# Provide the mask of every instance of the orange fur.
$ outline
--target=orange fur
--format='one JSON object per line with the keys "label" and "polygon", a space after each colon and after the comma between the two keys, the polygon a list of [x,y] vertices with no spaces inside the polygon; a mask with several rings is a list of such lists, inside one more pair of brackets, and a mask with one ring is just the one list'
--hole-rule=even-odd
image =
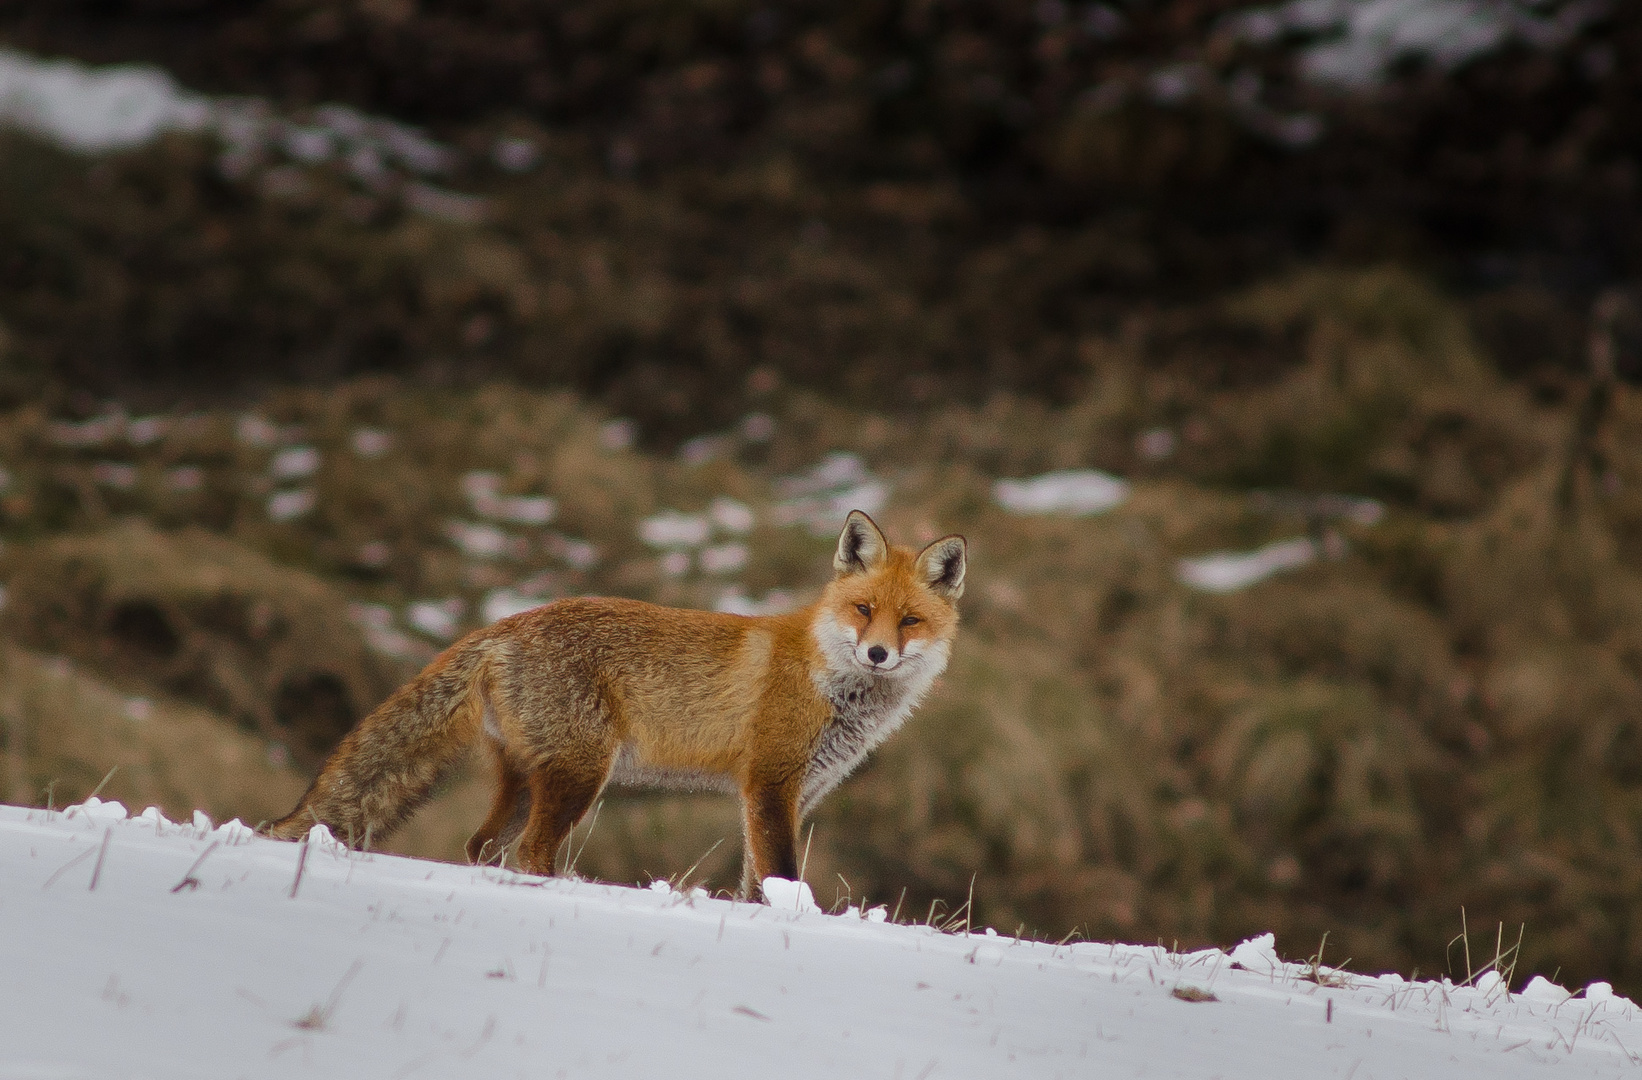
{"label": "orange fur", "polygon": [[743,797],[745,835],[744,890],[755,895],[764,876],[797,877],[797,825],[805,813],[904,720],[945,665],[956,629],[965,562],[963,538],[946,537],[918,552],[889,546],[872,520],[856,510],[840,535],[834,578],[814,605],[786,615],[751,617],[666,608],[626,599],[581,598],[556,601],[473,632],[444,652],[347,735],[292,813],[269,827],[271,835],[295,839],[319,822],[353,845],[384,836],[407,816],[469,745],[484,736],[497,763],[498,783],[494,806],[467,846],[470,859],[494,858],[517,836],[516,860],[527,872],[551,873],[555,852],[607,783],[732,790]]}

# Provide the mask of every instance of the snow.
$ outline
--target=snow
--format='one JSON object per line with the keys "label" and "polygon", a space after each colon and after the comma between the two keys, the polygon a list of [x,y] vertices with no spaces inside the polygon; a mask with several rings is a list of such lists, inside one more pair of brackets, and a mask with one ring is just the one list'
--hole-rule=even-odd
{"label": "snow", "polygon": [[688,466],[700,466],[727,456],[734,450],[734,440],[728,435],[703,435],[688,440],[679,447],[678,456],[681,461]]}
{"label": "snow", "polygon": [[108,461],[93,463],[91,471],[93,480],[98,484],[121,490],[130,490],[136,487],[139,477],[137,468],[129,463]]}
{"label": "snow", "polygon": [[589,570],[598,563],[600,556],[597,546],[587,541],[557,534],[548,534],[543,541],[548,551],[565,562],[572,569],[582,571]]}
{"label": "snow", "polygon": [[641,520],[638,531],[642,541],[653,548],[688,548],[700,546],[708,540],[712,528],[706,516],[666,510]]}
{"label": "snow", "polygon": [[502,482],[501,474],[492,471],[474,470],[464,474],[461,480],[461,487],[469,502],[476,508],[487,500],[493,499],[498,495]]}
{"label": "snow", "polygon": [[662,571],[667,577],[679,577],[689,572],[691,560],[687,549],[700,548],[699,563],[703,572],[711,574],[728,574],[744,569],[750,558],[750,551],[744,543],[735,540],[704,547],[715,533],[731,536],[741,536],[751,531],[755,518],[751,508],[735,500],[721,497],[713,500],[706,513],[686,513],[673,510],[664,510],[641,521],[637,530],[642,541],[651,547],[667,551],[660,563]]}
{"label": "snow", "polygon": [[276,423],[249,411],[233,425],[233,436],[246,445],[264,450],[285,443],[294,442],[302,436],[302,427],[280,427]]}
{"label": "snow", "polygon": [[1136,439],[1136,449],[1140,456],[1149,461],[1162,461],[1173,455],[1177,448],[1178,441],[1174,433],[1169,428],[1152,428],[1141,433]]}
{"label": "snow", "polygon": [[[1571,996],[1568,990],[1536,974],[1519,993],[1519,996],[1528,1000],[1558,1005],[1567,1000]],[[1586,996],[1590,996],[1588,987]]]}
{"label": "snow", "polygon": [[211,98],[182,90],[166,72],[144,64],[91,67],[69,60],[45,60],[0,47],[0,124],[22,128],[76,152],[92,154],[137,147],[172,131],[209,132],[223,147],[218,166],[227,177],[238,179],[283,157],[294,166],[275,166],[263,174],[269,190],[299,191],[307,184],[300,170],[339,160],[363,188],[379,192],[397,184],[405,206],[425,216],[461,225],[478,224],[489,214],[486,199],[441,188],[420,179],[450,173],[458,155],[415,128],[332,103],[284,117],[265,99]]}
{"label": "snow", "polygon": [[462,488],[476,514],[483,517],[515,524],[544,525],[550,522],[557,513],[557,501],[547,496],[504,496],[500,494],[502,478],[499,474],[487,471],[470,471],[462,479]]}
{"label": "snow", "polygon": [[200,130],[210,120],[210,106],[204,99],[182,93],[168,75],[156,68],[136,65],[91,69],[70,61],[45,61],[0,48],[0,119],[54,140],[68,148],[82,152],[96,152],[134,147],[172,130]]}
{"label": "snow", "polygon": [[466,604],[460,597],[453,597],[436,601],[430,600],[413,602],[406,607],[405,622],[415,629],[438,641],[449,641],[455,637],[461,620],[466,613]]}
{"label": "snow", "polygon": [[713,609],[718,612],[750,616],[782,614],[795,610],[798,606],[798,598],[791,592],[779,589],[772,589],[761,599],[749,597],[739,585],[720,592]]}
{"label": "snow", "polygon": [[1239,12],[1229,22],[1235,34],[1257,44],[1271,44],[1287,34],[1323,36],[1300,51],[1300,72],[1311,81],[1347,90],[1366,90],[1381,84],[1400,62],[1418,58],[1448,72],[1514,41],[1539,49],[1555,49],[1572,39],[1582,27],[1606,13],[1606,3],[1574,2],[1555,7],[1530,0],[1296,0],[1273,7]]}
{"label": "snow", "polygon": [[604,422],[600,425],[598,434],[601,447],[608,451],[615,452],[631,448],[637,440],[638,431],[636,423],[630,419],[618,418]]}
{"label": "snow", "polygon": [[553,520],[557,510],[557,501],[548,496],[507,496],[498,500],[490,515],[500,520],[516,524],[533,525],[544,525]]}
{"label": "snow", "polygon": [[748,442],[757,444],[770,441],[774,436],[776,429],[776,423],[773,417],[764,413],[751,413],[744,417],[740,425],[740,435]]}
{"label": "snow", "polygon": [[424,661],[431,657],[432,651],[393,626],[394,615],[387,605],[353,602],[347,606],[350,619],[361,628],[367,643],[372,649],[387,656],[416,658]]}
{"label": "snow", "polygon": [[127,426],[127,440],[134,446],[140,447],[150,445],[163,437],[171,422],[169,418],[161,416],[152,416],[132,419]]}
{"label": "snow", "polygon": [[354,555],[356,565],[366,568],[379,569],[387,566],[393,559],[393,549],[386,541],[372,540],[360,545]]}
{"label": "snow", "polygon": [[753,529],[755,522],[754,512],[749,506],[737,500],[721,496],[713,499],[708,508],[708,515],[716,529],[733,536],[744,536]]}
{"label": "snow", "polygon": [[361,458],[372,459],[382,456],[392,448],[394,441],[392,433],[381,429],[373,428],[361,428],[353,430],[350,441],[355,454]]}
{"label": "snow", "polygon": [[0,991],[5,1077],[114,1078],[521,1076],[838,1077],[1358,1077],[1616,1077],[1633,1073],[1642,1039],[1642,1013],[1597,983],[1583,997],[1552,1000],[1539,979],[1523,992],[1322,971],[1323,984],[1276,960],[1269,935],[1233,949],[1174,954],[1158,947],[1085,943],[1056,946],[986,932],[962,936],[887,921],[879,909],[834,916],[815,911],[806,885],[770,880],[771,907],[711,898],[701,889],[638,889],[349,852],[319,828],[301,845],[262,839],[240,822],[171,824],[154,808],[130,819],[120,804],[92,801],[59,813],[0,806],[0,909],[9,929]]}
{"label": "snow", "polygon": [[1272,975],[1282,970],[1282,963],[1275,950],[1275,935],[1269,933],[1245,941],[1236,946],[1228,956],[1228,961],[1250,971],[1263,974]]}
{"label": "snow", "polygon": [[750,557],[750,552],[746,545],[738,542],[732,542],[703,548],[699,554],[699,561],[703,571],[710,574],[725,574],[734,573],[746,567]]}
{"label": "snow", "polygon": [[1256,584],[1280,572],[1309,564],[1317,558],[1319,545],[1309,538],[1302,537],[1267,545],[1250,552],[1218,552],[1198,557],[1183,559],[1177,564],[1177,579],[1190,586],[1211,593],[1230,593]]}
{"label": "snow", "polygon": [[776,479],[774,487],[781,500],[772,509],[772,519],[779,525],[802,524],[813,537],[825,538],[837,535],[850,511],[858,509],[870,515],[878,512],[887,504],[890,492],[889,485],[869,471],[863,459],[851,452],[833,452],[805,472]]}
{"label": "snow", "polygon": [[1128,483],[1099,470],[1060,470],[1025,479],[1001,479],[993,487],[994,500],[1005,510],[1019,515],[1062,514],[1084,516],[1103,512],[1122,503],[1128,494]]}
{"label": "snow", "polygon": [[205,478],[204,470],[195,466],[180,466],[168,471],[165,475],[166,485],[175,491],[184,492],[196,491],[203,487]]}
{"label": "snow", "polygon": [[316,448],[309,446],[294,446],[282,450],[275,454],[269,465],[269,475],[278,480],[286,480],[299,479],[311,476],[319,470],[322,461],[320,452]]}
{"label": "snow", "polygon": [[519,555],[525,553],[521,548],[524,542],[511,536],[496,526],[488,523],[451,520],[445,523],[445,534],[466,556],[477,559],[497,559],[507,555]]}
{"label": "snow", "polygon": [[779,911],[792,911],[802,913],[815,913],[821,910],[816,903],[810,885],[801,881],[792,881],[775,877],[765,877],[762,883],[768,905],[773,909]]}
{"label": "snow", "polygon": [[494,163],[503,170],[514,173],[528,172],[540,163],[542,155],[535,143],[527,139],[515,137],[498,139],[493,146],[491,156]]}
{"label": "snow", "polygon": [[481,603],[481,615],[483,623],[487,625],[508,617],[536,608],[548,602],[548,598],[537,595],[529,595],[508,587],[501,587],[492,590],[486,594]]}
{"label": "snow", "polygon": [[267,504],[267,513],[270,520],[279,523],[290,522],[305,516],[313,510],[316,504],[316,493],[311,489],[296,489],[275,492],[269,498]]}

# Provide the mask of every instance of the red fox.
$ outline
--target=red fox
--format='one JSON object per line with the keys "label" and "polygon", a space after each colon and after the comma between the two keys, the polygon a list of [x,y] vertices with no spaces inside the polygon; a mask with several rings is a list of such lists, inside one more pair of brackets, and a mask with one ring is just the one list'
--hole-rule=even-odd
{"label": "red fox", "polygon": [[900,727],[948,663],[966,571],[966,540],[954,534],[917,551],[891,546],[867,514],[852,510],[840,534],[833,562],[836,575],[813,606],[787,614],[753,617],[667,608],[625,599],[579,598],[556,601],[473,632],[451,646],[345,736],[293,812],[268,828],[271,835],[295,840],[319,822],[350,843],[384,837],[410,814],[467,747],[483,736],[495,760],[499,780],[490,812],[466,846],[470,860],[486,861],[518,837],[515,861],[527,872],[549,874],[558,847],[608,784],[734,791],[742,797],[745,847],[742,892],[755,898],[764,877],[798,878],[797,829],[801,819],[881,742]]}

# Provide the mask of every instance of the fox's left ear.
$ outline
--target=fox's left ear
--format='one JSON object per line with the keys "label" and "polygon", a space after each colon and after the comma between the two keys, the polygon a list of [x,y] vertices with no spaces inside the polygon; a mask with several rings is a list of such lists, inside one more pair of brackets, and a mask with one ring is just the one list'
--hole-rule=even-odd
{"label": "fox's left ear", "polygon": [[962,536],[954,535],[934,541],[921,551],[916,559],[915,568],[922,581],[937,595],[951,601],[957,600],[963,594],[966,565],[966,542]]}

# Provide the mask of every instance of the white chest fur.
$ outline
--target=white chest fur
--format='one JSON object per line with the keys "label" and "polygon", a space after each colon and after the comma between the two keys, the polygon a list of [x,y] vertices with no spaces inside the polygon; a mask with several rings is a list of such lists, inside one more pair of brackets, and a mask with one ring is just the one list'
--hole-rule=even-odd
{"label": "white chest fur", "polygon": [[927,648],[906,654],[896,670],[881,673],[865,668],[855,659],[852,635],[827,615],[819,616],[811,629],[828,663],[814,678],[816,689],[831,707],[831,718],[818,739],[804,781],[800,799],[800,815],[806,814],[874,749],[903,724],[946,665],[950,647],[943,641],[930,643]]}

